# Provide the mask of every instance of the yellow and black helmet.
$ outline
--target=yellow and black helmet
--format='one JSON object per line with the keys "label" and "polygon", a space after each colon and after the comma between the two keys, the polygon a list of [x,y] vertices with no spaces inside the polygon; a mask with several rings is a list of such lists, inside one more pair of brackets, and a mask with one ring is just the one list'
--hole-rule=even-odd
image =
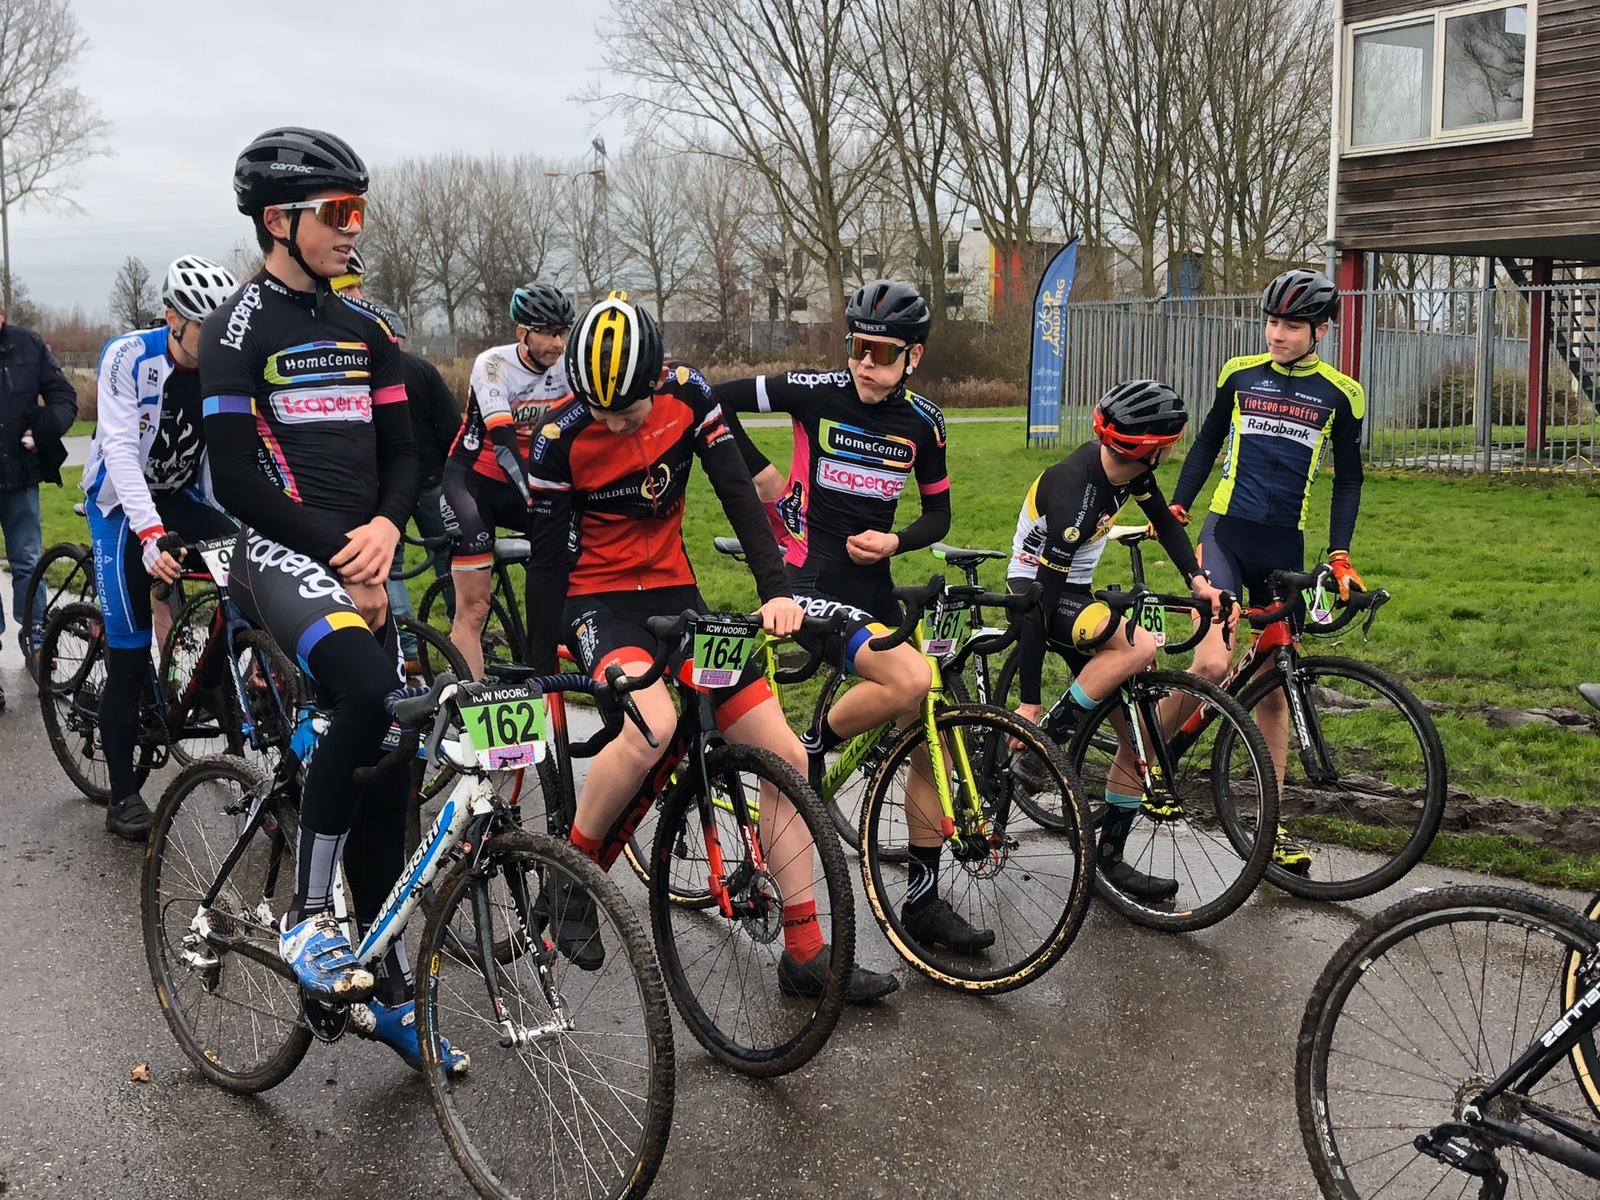
{"label": "yellow and black helmet", "polygon": [[624,410],[655,391],[663,367],[664,353],[660,330],[646,308],[628,301],[626,292],[611,292],[606,300],[595,303],[580,317],[564,351],[568,383],[576,397],[592,407],[604,410]]}

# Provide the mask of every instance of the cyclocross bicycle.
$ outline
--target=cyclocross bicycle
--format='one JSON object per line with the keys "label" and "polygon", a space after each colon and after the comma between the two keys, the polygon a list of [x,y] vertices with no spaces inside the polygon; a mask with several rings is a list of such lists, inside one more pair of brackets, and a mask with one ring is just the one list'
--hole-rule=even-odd
{"label": "cyclocross bicycle", "polygon": [[[355,784],[416,757],[419,728],[431,726],[422,753],[451,764],[457,783],[368,930],[348,930],[359,961],[376,968],[427,896],[426,923],[416,946],[417,1014],[424,1080],[447,1142],[474,1187],[485,1197],[642,1196],[665,1153],[673,1106],[674,1058],[670,1015],[656,962],[636,917],[605,875],[569,845],[520,829],[489,783],[492,774],[523,769],[544,755],[545,695],[600,687],[584,675],[537,676],[524,668],[498,666],[494,682],[460,684],[442,674],[425,695],[395,692],[389,710],[407,734],[375,767],[359,772]],[[286,753],[269,777],[236,758],[211,758],[186,767],[162,798],[148,842],[141,894],[147,957],[160,1004],[179,1046],[203,1074],[230,1091],[260,1092],[289,1077],[315,1038],[336,1041],[361,1014],[302,993],[277,950],[279,919],[293,888],[299,763]],[[583,972],[556,953],[545,932],[585,897],[592,904],[609,951],[596,971]],[[469,1073],[448,1078],[440,1062],[440,1039],[471,1053]],[[335,913],[349,923],[339,886]]]}
{"label": "cyclocross bicycle", "polygon": [[1423,892],[1387,908],[1360,926],[1341,946],[1315,984],[1299,1031],[1295,1095],[1304,1145],[1323,1195],[1331,1200],[1418,1200],[1468,1196],[1483,1200],[1562,1200],[1595,1196],[1600,1178],[1600,1123],[1589,1069],[1600,1010],[1600,926],[1570,908],[1528,892],[1470,885]]}

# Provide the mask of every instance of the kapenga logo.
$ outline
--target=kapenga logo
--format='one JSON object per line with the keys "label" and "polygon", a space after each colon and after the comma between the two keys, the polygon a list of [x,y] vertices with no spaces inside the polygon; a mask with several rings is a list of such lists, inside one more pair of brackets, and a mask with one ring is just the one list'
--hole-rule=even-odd
{"label": "kapenga logo", "polygon": [[317,562],[309,557],[272,542],[263,540],[252,540],[247,554],[251,562],[264,569],[276,569],[299,580],[299,593],[303,598],[312,599],[332,597],[354,607],[353,603],[337,579],[331,575]]}
{"label": "kapenga logo", "polygon": [[789,372],[785,377],[787,382],[792,385],[811,388],[829,386],[841,386],[849,379],[845,372]]}
{"label": "kapenga logo", "polygon": [[229,315],[225,334],[221,340],[221,344],[235,350],[242,350],[242,340],[249,330],[255,311],[262,307],[259,284],[252,282],[247,287]]}
{"label": "kapenga logo", "polygon": [[817,481],[820,486],[836,491],[893,501],[898,498],[905,485],[905,475],[823,458],[818,462]]}

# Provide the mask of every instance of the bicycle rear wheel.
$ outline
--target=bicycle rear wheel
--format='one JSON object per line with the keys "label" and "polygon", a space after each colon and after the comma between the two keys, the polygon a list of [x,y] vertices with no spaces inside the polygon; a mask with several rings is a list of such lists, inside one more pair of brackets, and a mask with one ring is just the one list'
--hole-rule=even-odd
{"label": "bicycle rear wheel", "polygon": [[[971,992],[998,993],[1026,985],[1058,961],[1078,932],[1088,908],[1094,868],[1082,788],[1061,753],[1027,721],[993,705],[964,704],[939,708],[935,720],[957,829],[946,837],[932,813],[940,812],[925,731],[921,723],[908,729],[888,750],[862,819],[862,876],[874,916],[899,954],[925,976],[946,986]],[[908,914],[913,845],[940,847],[936,897],[974,928],[992,932],[992,946],[967,953],[919,935],[915,914]],[[1035,806],[1050,813],[1059,832],[1044,829],[1019,815],[1010,740],[1015,739],[1037,785],[1031,799]]]}
{"label": "bicycle rear wheel", "polygon": [[[1217,923],[1245,903],[1263,876],[1271,855],[1278,803],[1276,779],[1266,742],[1237,702],[1208,681],[1181,671],[1150,670],[1138,673],[1125,685],[1140,724],[1144,753],[1162,793],[1143,796],[1130,827],[1121,830],[1120,859],[1138,873],[1176,886],[1170,898],[1143,897],[1114,882],[1104,847],[1098,848],[1097,892],[1118,911],[1138,924],[1167,932],[1188,932]],[[1144,791],[1135,770],[1130,727],[1121,694],[1115,692],[1080,720],[1067,752],[1089,795],[1101,798],[1090,807],[1105,842],[1109,807],[1102,802],[1109,783],[1126,796]],[[1165,732],[1175,709],[1190,714],[1181,731]],[[1131,749],[1120,760],[1117,748],[1125,736]]]}
{"label": "bicycle rear wheel", "polygon": [[[47,627],[39,655],[41,717],[52,749],[70,780],[86,798],[105,805],[110,799],[109,772],[99,734],[99,710],[107,665],[102,613],[93,603],[76,602],[58,608]],[[134,750],[134,782],[141,787],[151,771],[151,750],[142,737]]]}
{"label": "bicycle rear wheel", "polygon": [[[1316,746],[1307,750],[1296,745],[1292,724],[1279,817],[1292,839],[1312,852],[1305,875],[1268,863],[1267,881],[1295,895],[1319,900],[1346,900],[1371,895],[1399,881],[1423,857],[1438,832],[1447,799],[1447,765],[1437,729],[1421,702],[1398,680],[1370,664],[1338,656],[1301,656],[1294,681]],[[1240,701],[1253,718],[1268,695],[1282,694],[1283,676],[1275,669],[1253,682]]]}
{"label": "bicycle rear wheel", "polygon": [[[96,584],[90,548],[74,542],[59,542],[42,552],[28,581],[22,613],[13,615],[18,622],[18,639],[25,665],[31,677],[38,679],[37,656],[48,621],[61,606],[75,602],[92,602],[96,594]],[[33,614],[31,629],[23,618],[23,614]]]}
{"label": "bicycle rear wheel", "polygon": [[[1562,985],[1571,956],[1593,954],[1600,928],[1566,907],[1529,893],[1489,887],[1451,887],[1409,897],[1364,922],[1340,947],[1315,984],[1299,1031],[1295,1096],[1305,1148],[1324,1195],[1351,1200],[1373,1197],[1402,1200],[1478,1194],[1479,1181],[1416,1149],[1414,1140],[1447,1123],[1460,1122],[1464,1107],[1546,1031],[1563,1010]],[[1507,1198],[1593,1196],[1595,1184],[1558,1163],[1496,1138],[1461,1135],[1454,1145],[1491,1154],[1508,1178]],[[1487,1113],[1550,1136],[1550,1129],[1530,1117],[1528,1101],[1560,1114],[1595,1137],[1600,1127],[1575,1079],[1559,1065],[1524,1093],[1508,1092],[1486,1104]]]}
{"label": "bicycle rear wheel", "polygon": [[[489,611],[481,636],[481,646],[485,662],[500,662],[511,663],[520,661],[522,648],[513,635],[513,626],[501,596],[491,590]],[[448,643],[452,620],[448,610],[446,589],[452,584],[449,576],[440,576],[429,585],[417,607],[417,622],[440,633]],[[423,657],[424,677],[429,679],[442,668],[437,661]],[[452,645],[452,651],[459,662],[459,653]],[[464,669],[458,677],[467,678]],[[435,642],[428,650],[437,648]]]}
{"label": "bicycle rear wheel", "polygon": [[[634,1198],[646,1193],[665,1152],[674,1108],[675,1066],[671,1019],[659,970],[637,918],[605,874],[575,850],[546,836],[512,832],[492,839],[487,848],[489,874],[522,878],[522,887],[491,887],[487,876],[463,860],[438,884],[417,953],[419,1036],[431,1102],[452,1152],[480,1195],[496,1198],[570,1196]],[[554,953],[539,932],[547,915],[531,900],[551,878],[580,891],[593,903],[607,955],[598,970],[587,974]],[[439,1038],[471,1053],[470,1072],[451,1079],[440,1070]],[[494,984],[487,980],[485,946],[494,946]]]}
{"label": "bicycle rear wheel", "polygon": [[244,832],[253,799],[268,787],[267,777],[237,758],[219,757],[195,762],[178,775],[159,803],[149,838],[141,884],[142,925],[148,965],[162,1011],[181,1050],[203,1074],[223,1087],[238,1092],[262,1092],[287,1078],[305,1055],[313,1035],[301,1017],[300,995],[294,980],[277,967],[279,918],[294,889],[296,814],[288,804],[272,803],[212,905],[203,908],[201,901]]}
{"label": "bicycle rear wheel", "polygon": [[[1595,1032],[1591,1029],[1582,1037],[1569,1056],[1579,1086],[1591,1111],[1600,1119],[1600,1053],[1597,1049]],[[1584,956],[1575,952],[1569,955],[1565,968],[1562,1003],[1569,1008],[1577,1000],[1580,971]],[[1600,921],[1600,892],[1590,899],[1584,914],[1592,921]]]}
{"label": "bicycle rear wheel", "polygon": [[[777,1076],[801,1067],[823,1047],[838,1021],[854,960],[854,909],[843,853],[813,794],[794,769],[769,751],[745,745],[725,745],[705,757],[713,795],[704,798],[690,780],[673,787],[662,809],[651,858],[650,911],[662,968],[675,1003],[694,1036],[716,1059],[748,1075]],[[828,958],[825,985],[817,996],[785,996],[777,971],[785,950],[784,921],[809,892]],[[670,896],[704,890],[725,892],[725,901],[700,909],[673,903]],[[756,829],[744,816],[760,803],[760,846],[765,852],[759,868],[751,848]],[[711,846],[719,847],[722,868],[714,871]]]}

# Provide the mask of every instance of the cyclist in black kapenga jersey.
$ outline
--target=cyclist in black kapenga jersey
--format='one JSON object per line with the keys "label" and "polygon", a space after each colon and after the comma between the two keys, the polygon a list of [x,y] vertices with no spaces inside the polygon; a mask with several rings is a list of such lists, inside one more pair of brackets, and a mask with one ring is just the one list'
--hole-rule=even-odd
{"label": "cyclist in black kapenga jersey", "polygon": [[[296,848],[296,885],[281,927],[280,952],[308,993],[357,1004],[350,1018],[356,1031],[391,1046],[414,1068],[421,1069],[409,967],[399,941],[384,960],[379,979],[358,964],[332,910],[337,865],[342,861],[358,921],[370,925],[402,867],[408,779],[398,771],[356,788],[352,772],[376,761],[388,722],[383,699],[401,683],[399,648],[384,586],[400,531],[416,499],[419,481],[398,347],[381,317],[368,305],[333,294],[328,279],[342,274],[364,219],[368,171],[345,141],[314,129],[280,128],[263,133],[241,152],[233,175],[238,208],[253,219],[265,267],[203,325],[200,359],[205,428],[218,499],[243,525],[230,565],[229,593],[247,618],[267,631],[315,680],[331,721],[306,771]],[[453,1074],[467,1070],[466,1054],[446,1048],[446,1069]]]}
{"label": "cyclist in black kapenga jersey", "polygon": [[[937,405],[906,388],[908,379],[922,360],[933,318],[916,289],[901,281],[875,280],[857,290],[847,305],[847,370],[806,371],[727,382],[713,388],[726,412],[786,412],[793,422],[794,448],[784,496],[776,503],[784,528],[785,557],[796,600],[816,616],[842,610],[852,618],[846,637],[845,665],[862,679],[830,708],[819,740],[807,743],[813,783],[820,781],[823,754],[836,745],[887,720],[908,720],[918,711],[931,683],[930,669],[916,646],[906,643],[887,651],[871,651],[865,643],[899,622],[889,559],[933,544],[948,532],[951,518],[944,418]],[[972,928],[938,893],[940,813],[923,750],[913,757],[907,804],[924,833],[912,833],[910,882],[904,920],[911,935],[923,943],[972,954],[993,944],[993,931]],[[900,494],[914,478],[923,508],[917,520],[892,532]],[[735,435],[754,475],[768,465],[739,430]]]}

